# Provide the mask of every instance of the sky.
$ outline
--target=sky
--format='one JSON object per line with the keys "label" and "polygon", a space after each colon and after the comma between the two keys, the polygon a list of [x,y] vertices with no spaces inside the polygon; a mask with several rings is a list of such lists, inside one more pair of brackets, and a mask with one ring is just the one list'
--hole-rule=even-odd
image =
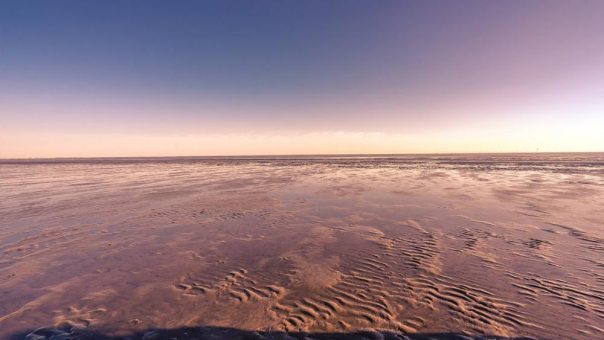
{"label": "sky", "polygon": [[355,1],[233,1],[145,1],[111,0],[67,1],[5,0],[0,3],[0,158],[316,154],[604,151],[604,1],[481,1]]}

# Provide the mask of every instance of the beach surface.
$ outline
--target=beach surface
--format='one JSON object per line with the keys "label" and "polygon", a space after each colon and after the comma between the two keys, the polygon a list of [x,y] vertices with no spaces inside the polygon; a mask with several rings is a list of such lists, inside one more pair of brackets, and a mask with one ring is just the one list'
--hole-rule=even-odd
{"label": "beach surface", "polygon": [[253,338],[278,337],[365,336],[357,332],[381,331],[385,334],[457,334],[554,339],[604,339],[604,154],[585,154],[515,154],[411,156],[344,156],[38,160],[0,161],[0,338],[20,338],[39,328],[39,339],[50,338],[51,332],[109,337],[133,335],[150,338],[166,333],[178,340],[203,329],[214,338],[229,335]]}

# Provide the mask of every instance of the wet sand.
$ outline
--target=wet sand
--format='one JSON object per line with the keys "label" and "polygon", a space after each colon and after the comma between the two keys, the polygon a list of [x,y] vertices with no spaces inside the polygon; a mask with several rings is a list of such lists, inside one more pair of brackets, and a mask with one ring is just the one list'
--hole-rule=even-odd
{"label": "wet sand", "polygon": [[165,337],[205,332],[213,337],[270,338],[299,337],[365,336],[358,331],[380,331],[384,334],[458,334],[555,339],[604,339],[604,154],[527,154],[523,155],[459,155],[437,156],[123,159],[10,161],[0,162],[0,338],[19,337],[41,327],[50,327],[37,333],[43,339],[53,332],[104,337],[131,335]]}

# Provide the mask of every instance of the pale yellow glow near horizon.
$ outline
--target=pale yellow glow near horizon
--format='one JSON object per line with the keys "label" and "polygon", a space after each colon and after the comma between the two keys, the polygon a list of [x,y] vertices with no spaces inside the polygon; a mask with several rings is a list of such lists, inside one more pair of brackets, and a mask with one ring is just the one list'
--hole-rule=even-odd
{"label": "pale yellow glow near horizon", "polygon": [[371,132],[353,132],[333,131],[266,135],[252,134],[227,134],[164,136],[136,136],[89,134],[26,134],[4,135],[0,137],[0,158],[108,157],[185,156],[255,155],[320,154],[376,154],[506,152],[572,152],[576,151],[597,152],[604,150],[603,139],[592,133],[580,135],[575,131],[545,128],[541,131],[517,129],[513,131],[499,131],[494,128],[477,131],[458,131],[454,133],[407,134]]}
{"label": "pale yellow glow near horizon", "polygon": [[[259,124],[249,124],[248,129],[255,132],[241,132],[229,131],[229,127],[222,127],[222,132],[210,133],[198,130],[196,124],[189,124],[186,131],[178,132],[140,128],[136,130],[125,129],[112,131],[102,128],[74,132],[64,129],[57,131],[51,128],[9,129],[9,124],[0,129],[0,158],[111,157],[195,156],[321,154],[389,154],[442,153],[541,152],[604,152],[604,105],[598,97],[582,97],[555,101],[551,100],[545,105],[519,105],[502,110],[482,108],[481,112],[497,114],[479,115],[476,108],[468,109],[468,117],[480,117],[472,120],[460,119],[456,122],[450,121],[445,124],[432,124],[428,119],[422,127],[406,126],[404,120],[394,124],[391,131],[334,130],[294,131],[276,127],[262,130]],[[380,116],[377,112],[365,115],[367,120]]]}
{"label": "pale yellow glow near horizon", "polygon": [[[0,112],[13,112],[12,119],[0,119],[0,158],[108,157],[254,155],[318,154],[378,154],[536,152],[604,152],[604,92],[576,87],[572,91],[558,92],[516,102],[467,100],[442,102],[436,101],[428,107],[408,109],[404,105],[379,101],[355,108],[356,102],[346,105],[309,105],[294,109],[269,105],[249,105],[248,116],[214,121],[210,119],[189,120],[181,118],[180,106],[165,105],[153,108],[147,105],[141,107],[59,102],[46,106],[28,101],[0,104]],[[230,105],[186,106],[190,112],[218,112],[219,116],[242,111],[247,103]],[[88,115],[99,117],[116,112],[123,112],[119,120],[93,119]],[[301,118],[294,122],[278,119],[280,112],[287,112]],[[45,117],[56,117],[64,114],[66,122],[41,119]],[[315,113],[315,120],[305,120],[305,110]],[[277,118],[271,120],[258,120],[262,112]],[[348,120],[329,120],[331,113],[339,117],[348,116]],[[175,113],[170,118],[165,112]],[[31,117],[26,120],[18,117]]]}

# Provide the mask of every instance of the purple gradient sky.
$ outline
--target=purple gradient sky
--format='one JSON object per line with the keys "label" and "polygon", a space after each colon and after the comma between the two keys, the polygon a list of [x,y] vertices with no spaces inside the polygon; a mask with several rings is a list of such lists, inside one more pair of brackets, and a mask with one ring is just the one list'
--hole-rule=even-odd
{"label": "purple gradient sky", "polygon": [[83,1],[3,1],[0,5],[0,158],[99,156],[161,156],[168,155],[463,152],[604,151],[604,1],[259,1],[178,1]]}

